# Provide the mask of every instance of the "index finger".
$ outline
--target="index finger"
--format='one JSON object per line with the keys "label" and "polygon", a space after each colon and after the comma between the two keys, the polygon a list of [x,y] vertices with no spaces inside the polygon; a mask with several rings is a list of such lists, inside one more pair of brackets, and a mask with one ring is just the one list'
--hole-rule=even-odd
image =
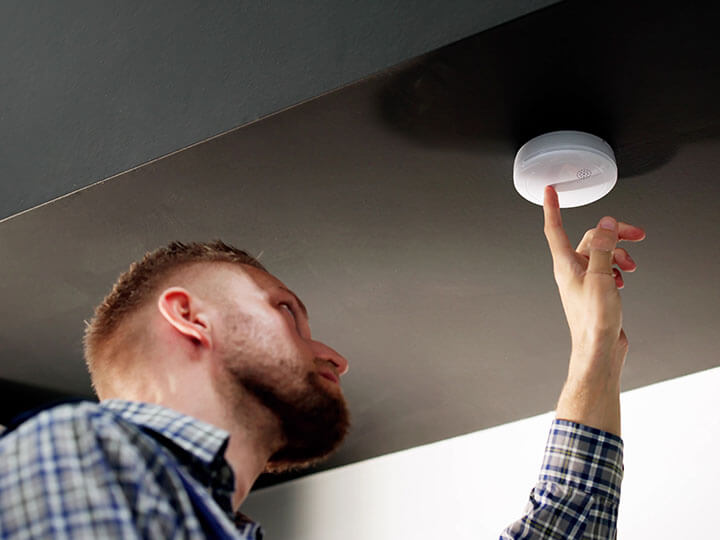
{"label": "index finger", "polygon": [[557,192],[549,185],[545,187],[544,196],[544,214],[545,226],[544,230],[553,258],[571,255],[574,251],[567,235],[563,228]]}

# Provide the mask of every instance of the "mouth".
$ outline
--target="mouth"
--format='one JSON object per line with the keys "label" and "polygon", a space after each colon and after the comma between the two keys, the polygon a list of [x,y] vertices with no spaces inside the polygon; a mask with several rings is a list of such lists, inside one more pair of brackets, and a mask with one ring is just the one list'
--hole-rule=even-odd
{"label": "mouth", "polygon": [[333,373],[325,371],[322,371],[318,373],[320,376],[329,380],[335,383],[335,384],[339,384],[339,380],[338,379]]}

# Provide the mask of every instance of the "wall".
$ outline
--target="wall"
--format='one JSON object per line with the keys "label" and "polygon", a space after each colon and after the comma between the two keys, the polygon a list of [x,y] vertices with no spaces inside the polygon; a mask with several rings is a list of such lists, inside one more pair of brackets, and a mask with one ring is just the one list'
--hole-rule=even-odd
{"label": "wall", "polygon": [[[270,540],[338,540],[428,538],[480,539],[497,538],[502,529],[520,516],[539,469],[548,428],[554,415],[550,413],[328,471],[252,493],[241,509],[263,524]],[[720,368],[716,368],[624,393],[622,397],[625,470],[618,528],[618,539],[687,539],[691,525],[701,533],[717,509],[720,468],[717,464],[717,448],[720,438]]]}

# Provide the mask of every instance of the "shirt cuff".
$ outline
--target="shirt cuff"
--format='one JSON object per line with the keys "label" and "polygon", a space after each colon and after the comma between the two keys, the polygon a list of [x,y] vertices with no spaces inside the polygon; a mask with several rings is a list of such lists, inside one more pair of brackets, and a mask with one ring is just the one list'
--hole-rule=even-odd
{"label": "shirt cuff", "polygon": [[615,504],[619,504],[620,488],[624,472],[623,459],[623,440],[616,435],[591,427],[565,420],[555,419],[551,427],[540,476],[540,482],[553,482],[582,490],[592,495],[603,497]]}

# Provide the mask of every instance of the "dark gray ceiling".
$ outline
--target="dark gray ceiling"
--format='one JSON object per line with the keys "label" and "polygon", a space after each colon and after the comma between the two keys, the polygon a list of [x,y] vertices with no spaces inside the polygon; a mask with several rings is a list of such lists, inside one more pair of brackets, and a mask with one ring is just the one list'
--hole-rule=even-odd
{"label": "dark gray ceiling", "polygon": [[264,263],[302,297],[311,310],[314,335],[345,354],[352,363],[344,384],[353,413],[354,429],[343,449],[325,467],[335,466],[515,420],[552,409],[563,381],[569,352],[569,337],[542,229],[542,209],[525,201],[514,191],[511,175],[513,155],[525,138],[550,129],[585,129],[603,136],[616,148],[621,179],[609,195],[593,205],[563,211],[566,229],[575,242],[605,214],[645,227],[648,239],[628,248],[641,268],[634,274],[625,274],[624,324],[630,343],[623,388],[630,389],[718,365],[720,306],[720,185],[716,180],[720,164],[720,74],[717,62],[720,40],[714,27],[720,8],[709,4],[694,11],[678,6],[583,2],[565,2],[397,66],[345,88],[5,221],[0,227],[3,314],[0,326],[0,354],[5,378],[77,394],[89,392],[80,347],[83,323],[119,273],[145,252],[169,241],[220,238],[261,255]]}
{"label": "dark gray ceiling", "polygon": [[328,91],[395,64],[548,5],[558,0],[457,0],[409,2],[383,0],[292,2],[243,1],[199,2],[191,0],[168,0],[108,2],[81,0],[27,2],[20,0],[0,1],[0,219],[42,203]]}

